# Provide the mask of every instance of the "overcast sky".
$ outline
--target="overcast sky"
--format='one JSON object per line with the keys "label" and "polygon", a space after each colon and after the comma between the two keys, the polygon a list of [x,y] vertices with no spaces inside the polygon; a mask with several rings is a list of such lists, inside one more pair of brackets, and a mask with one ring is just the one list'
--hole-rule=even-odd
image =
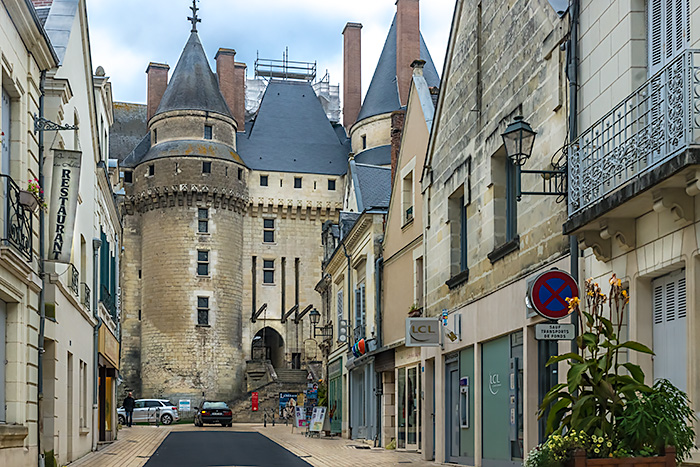
{"label": "overcast sky", "polygon": [[[363,97],[371,79],[395,12],[395,0],[202,0],[198,2],[202,22],[198,26],[199,35],[214,71],[214,56],[220,47],[237,50],[236,60],[248,64],[248,79],[253,77],[256,54],[265,59],[282,59],[285,47],[289,47],[289,60],[317,62],[319,78],[328,70],[332,84],[342,84],[342,30],[348,21],[362,23],[362,75]],[[172,72],[190,33],[191,24],[186,20],[190,13],[191,0],[87,0],[93,67],[103,66],[112,83],[115,101],[146,103],[146,67],[151,61],[169,64]],[[454,7],[456,0],[423,0],[420,5],[421,31],[438,71],[441,75]]]}

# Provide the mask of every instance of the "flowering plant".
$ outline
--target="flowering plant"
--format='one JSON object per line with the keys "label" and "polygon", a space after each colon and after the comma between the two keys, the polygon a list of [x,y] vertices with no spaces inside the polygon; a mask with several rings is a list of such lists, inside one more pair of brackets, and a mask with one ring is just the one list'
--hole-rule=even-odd
{"label": "flowering plant", "polygon": [[33,194],[38,199],[39,205],[43,210],[47,210],[48,206],[44,199],[44,192],[39,183],[38,179],[34,178],[35,179],[29,179],[26,192],[27,191]]}
{"label": "flowering plant", "polygon": [[[578,351],[550,358],[548,366],[565,360],[569,365],[566,382],[553,387],[544,398],[539,411],[539,417],[547,416],[547,433],[551,435],[545,443],[535,448],[533,462],[527,461],[530,467],[560,465],[569,459],[576,449],[584,449],[588,458],[613,457],[650,456],[662,454],[666,445],[675,446],[679,463],[688,456],[694,440],[692,429],[693,414],[687,403],[687,396],[666,381],[650,387],[644,383],[644,373],[639,365],[628,362],[622,351],[635,351],[653,355],[652,349],[636,341],[621,341],[622,324],[629,297],[620,280],[613,274],[609,281],[611,289],[608,295],[604,294],[599,284],[590,279],[585,282],[585,310],[581,310],[579,298],[568,299],[569,309],[578,317],[581,333],[576,339]],[[674,397],[674,403],[667,403],[663,409],[649,410],[650,404],[659,404]],[[666,427],[661,433],[657,428],[662,425]]]}

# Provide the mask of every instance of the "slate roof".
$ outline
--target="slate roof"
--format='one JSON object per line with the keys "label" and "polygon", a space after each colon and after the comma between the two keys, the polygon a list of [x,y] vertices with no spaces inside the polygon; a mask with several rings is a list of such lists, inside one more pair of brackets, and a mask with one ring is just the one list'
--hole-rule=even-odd
{"label": "slate roof", "polygon": [[44,27],[50,11],[50,7],[39,7],[41,8],[36,8],[36,13],[41,25]]}
{"label": "slate roof", "polygon": [[358,163],[373,165],[391,165],[391,145],[384,145],[367,149],[360,152],[355,155],[355,161]]}
{"label": "slate roof", "polygon": [[48,36],[61,65],[63,61],[74,21],[77,12],[79,0],[54,0],[44,23],[44,28]]}
{"label": "slate roof", "polygon": [[115,102],[113,106],[114,122],[110,129],[109,148],[111,158],[117,159],[121,162],[127,157],[142,140],[147,131],[147,106],[142,104]]}
{"label": "slate roof", "polygon": [[149,131],[138,143],[130,153],[123,158],[122,163],[122,167],[132,168],[136,167],[141,161],[149,150],[151,146],[151,134]]}
{"label": "slate roof", "polygon": [[353,160],[350,163],[353,180],[358,203],[358,208],[362,211],[367,211],[375,209],[388,209],[391,192],[391,168],[358,163]]}
{"label": "slate roof", "polygon": [[351,230],[357,220],[361,215],[361,213],[357,213],[346,211],[341,211],[339,215],[339,231],[340,239],[344,239]]}
{"label": "slate roof", "polygon": [[[373,116],[391,112],[401,108],[398,92],[396,73],[396,15],[390,29],[371,82],[358,115],[357,121]],[[439,86],[440,79],[429,52],[421,34],[420,39],[420,58],[426,61],[424,68],[424,76],[429,86]]]}
{"label": "slate roof", "polygon": [[335,175],[343,175],[347,170],[347,157],[350,151],[349,140],[342,141],[326,115],[311,85],[305,82],[281,81],[272,80],[268,85],[257,113],[255,120],[251,126],[246,125],[246,134],[237,134],[237,149],[249,169],[258,170]]}
{"label": "slate roof", "polygon": [[231,117],[231,113],[220,91],[216,76],[212,71],[202,45],[196,32],[192,32],[185,46],[159,105],[155,115],[174,110],[200,110],[214,112]]}

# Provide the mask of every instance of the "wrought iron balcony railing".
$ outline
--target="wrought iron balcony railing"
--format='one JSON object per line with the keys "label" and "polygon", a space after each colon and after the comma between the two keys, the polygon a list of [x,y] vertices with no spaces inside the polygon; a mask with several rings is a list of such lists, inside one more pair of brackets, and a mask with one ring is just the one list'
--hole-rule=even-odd
{"label": "wrought iron balcony railing", "polygon": [[355,342],[357,342],[362,339],[366,337],[365,334],[365,326],[363,325],[359,325],[355,327],[353,331],[353,335]]}
{"label": "wrought iron balcony railing", "polygon": [[107,311],[110,315],[112,319],[116,321],[116,304],[114,298],[109,292],[105,285],[101,285],[100,292],[100,301],[105,307]]}
{"label": "wrought iron balcony railing", "polygon": [[80,289],[79,272],[71,262],[68,266],[68,285],[69,289],[73,292],[76,297],[80,297]]}
{"label": "wrought iron balcony railing", "polygon": [[4,220],[2,234],[2,243],[11,245],[25,258],[30,262],[32,259],[32,246],[33,232],[32,228],[33,220],[33,214],[30,210],[23,207],[19,201],[20,189],[13,179],[7,175],[0,175],[0,181],[2,185],[1,193],[4,199],[0,205],[3,210],[2,217]]}
{"label": "wrought iron balcony railing", "polygon": [[91,291],[89,287],[86,283],[82,283],[80,284],[81,288],[81,295],[80,299],[82,304],[85,306],[86,310],[90,311],[91,309]]}
{"label": "wrought iron balcony railing", "polygon": [[588,129],[581,133],[578,139],[570,146],[568,154],[569,172],[569,217],[599,202],[609,194],[674,157],[692,145],[697,145],[700,134],[700,50],[687,50],[663,68]]}

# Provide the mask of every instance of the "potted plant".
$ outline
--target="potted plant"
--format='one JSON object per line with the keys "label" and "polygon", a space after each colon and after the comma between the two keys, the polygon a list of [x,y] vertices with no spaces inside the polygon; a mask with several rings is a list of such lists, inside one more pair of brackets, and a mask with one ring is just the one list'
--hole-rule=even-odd
{"label": "potted plant", "polygon": [[43,198],[43,190],[39,184],[38,179],[30,179],[26,190],[19,190],[19,204],[31,211],[35,211],[38,206],[45,210],[48,208]]}
{"label": "potted plant", "polygon": [[408,316],[411,317],[420,317],[422,314],[422,308],[419,307],[418,303],[414,303],[409,307]]}
{"label": "potted plant", "polygon": [[629,297],[620,280],[613,274],[609,282],[611,287],[609,295],[605,295],[598,284],[591,279],[585,282],[585,310],[581,310],[579,298],[569,299],[569,309],[578,316],[581,333],[576,340],[579,351],[553,357],[549,360],[548,366],[565,360],[569,365],[566,383],[558,384],[544,397],[539,413],[539,417],[547,416],[548,439],[529,453],[526,462],[526,467],[539,467],[572,465],[576,467],[618,465],[618,458],[633,458],[625,461],[625,466],[648,465],[664,455],[666,465],[672,465],[687,458],[694,444],[695,434],[692,424],[694,417],[687,395],[665,380],[658,381],[651,387],[644,383],[645,376],[640,366],[622,359],[620,352],[624,350],[653,354],[652,350],[637,341],[620,341],[621,327]]}

